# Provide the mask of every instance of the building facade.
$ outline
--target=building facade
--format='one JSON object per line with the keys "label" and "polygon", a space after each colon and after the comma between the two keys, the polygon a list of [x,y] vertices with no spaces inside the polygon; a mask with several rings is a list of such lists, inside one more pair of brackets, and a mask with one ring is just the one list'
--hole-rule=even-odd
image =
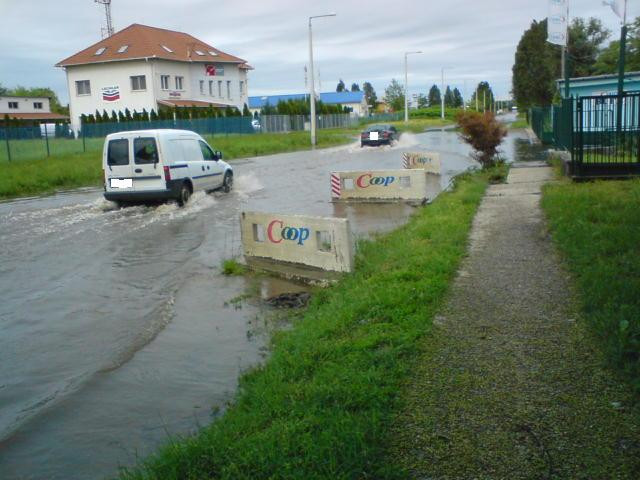
{"label": "building facade", "polygon": [[221,51],[185,33],[134,24],[60,62],[56,66],[65,68],[70,102],[70,117],[74,129],[79,129],[81,116],[105,111],[110,115],[112,111],[149,112],[164,107],[235,107],[241,110],[248,101],[248,87],[247,72],[252,68],[242,59]]}
{"label": "building facade", "polygon": [[[574,97],[587,96],[613,95],[617,94],[618,82],[618,74],[607,74],[587,77],[574,77],[569,79],[569,94]],[[640,72],[625,72],[623,87],[624,91],[640,91]],[[558,91],[564,96],[564,80],[560,78],[557,82]]]}

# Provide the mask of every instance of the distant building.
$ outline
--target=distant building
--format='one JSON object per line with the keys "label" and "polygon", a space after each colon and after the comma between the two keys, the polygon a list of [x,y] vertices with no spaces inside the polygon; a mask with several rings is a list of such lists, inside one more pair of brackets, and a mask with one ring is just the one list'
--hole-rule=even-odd
{"label": "distant building", "polygon": [[[617,94],[618,82],[618,74],[608,74],[586,77],[575,77],[569,79],[569,90],[570,96],[576,97],[581,96],[611,95]],[[626,72],[624,80],[624,91],[640,91],[640,72]],[[564,97],[564,87],[565,83],[562,78],[557,81],[558,89]]]}
{"label": "distant building", "polygon": [[[341,105],[351,108],[353,113],[358,116],[364,116],[368,115],[368,106],[363,92],[330,92],[320,93],[319,100],[328,105]],[[310,95],[302,93],[302,94],[271,95],[267,96],[255,96],[249,97],[249,108],[252,114],[261,110],[264,106],[268,104],[275,107],[281,101],[305,99],[308,101]]]}
{"label": "distant building", "polygon": [[144,108],[148,112],[164,107],[220,107],[232,106],[241,110],[248,101],[247,71],[252,69],[245,60],[226,53],[186,33],[134,24],[59,62],[56,66],[65,68],[70,102],[70,114],[73,127],[79,128],[81,114],[94,114],[96,110],[109,112],[129,110],[141,112]]}
{"label": "distant building", "polygon": [[6,114],[12,119],[26,120],[35,123],[39,123],[68,120],[67,116],[56,113],[52,113],[50,109],[50,97],[34,97],[12,96],[0,96],[0,123],[4,120]]}

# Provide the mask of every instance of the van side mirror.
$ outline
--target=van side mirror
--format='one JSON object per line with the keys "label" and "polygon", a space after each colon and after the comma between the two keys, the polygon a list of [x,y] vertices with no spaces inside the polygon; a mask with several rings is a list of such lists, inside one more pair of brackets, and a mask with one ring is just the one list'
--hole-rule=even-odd
{"label": "van side mirror", "polygon": [[222,160],[223,156],[221,151],[216,151],[215,150],[214,155],[217,161],[218,160]]}

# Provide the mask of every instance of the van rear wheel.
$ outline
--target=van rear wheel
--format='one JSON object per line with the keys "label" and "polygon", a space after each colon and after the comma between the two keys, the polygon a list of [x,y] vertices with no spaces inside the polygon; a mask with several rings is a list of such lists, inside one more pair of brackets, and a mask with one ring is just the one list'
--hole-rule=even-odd
{"label": "van rear wheel", "polygon": [[190,189],[188,184],[184,183],[183,183],[181,187],[179,195],[177,201],[179,206],[182,207],[187,203],[191,195],[191,189]]}

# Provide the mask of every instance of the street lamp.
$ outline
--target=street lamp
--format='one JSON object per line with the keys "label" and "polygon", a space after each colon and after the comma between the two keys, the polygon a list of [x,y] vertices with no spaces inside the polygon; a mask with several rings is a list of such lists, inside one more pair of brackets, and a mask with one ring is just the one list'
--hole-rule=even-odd
{"label": "street lamp", "polygon": [[444,68],[442,68],[441,73],[441,119],[444,120],[445,116],[445,96],[444,75]]}
{"label": "street lamp", "polygon": [[334,12],[330,14],[313,16],[309,16],[309,54],[310,74],[311,80],[309,84],[310,86],[310,102],[311,122],[310,126],[311,134],[311,145],[316,146],[316,130],[315,97],[315,83],[313,61],[312,32],[312,19],[316,18],[337,16]]}
{"label": "street lamp", "polygon": [[407,56],[411,54],[421,54],[423,51],[412,51],[404,53],[404,64],[405,84],[404,93],[405,93],[404,97],[405,102],[404,103],[404,122],[408,124],[408,81],[407,60]]}

